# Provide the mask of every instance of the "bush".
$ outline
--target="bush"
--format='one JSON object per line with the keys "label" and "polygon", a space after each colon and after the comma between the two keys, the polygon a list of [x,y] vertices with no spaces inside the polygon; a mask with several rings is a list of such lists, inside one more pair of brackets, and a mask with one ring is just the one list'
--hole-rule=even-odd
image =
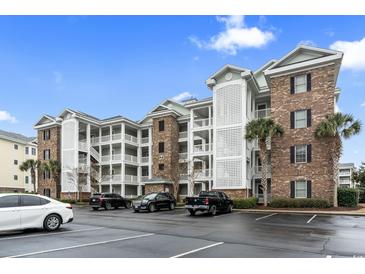
{"label": "bush", "polygon": [[324,199],[314,198],[301,198],[297,199],[291,198],[275,198],[270,202],[269,206],[273,208],[326,208],[330,207],[330,202]]}
{"label": "bush", "polygon": [[61,199],[60,202],[72,204],[76,204],[76,200],[70,199]]}
{"label": "bush", "polygon": [[359,203],[365,203],[365,187],[360,187],[358,188],[359,192]]}
{"label": "bush", "polygon": [[243,198],[233,199],[233,207],[239,209],[245,209],[252,208],[256,207],[257,202],[257,198],[255,197],[251,197],[249,198]]}
{"label": "bush", "polygon": [[359,192],[357,189],[349,188],[338,188],[337,194],[339,195],[337,197],[338,201],[338,205],[344,207],[356,207],[358,206],[359,198]]}

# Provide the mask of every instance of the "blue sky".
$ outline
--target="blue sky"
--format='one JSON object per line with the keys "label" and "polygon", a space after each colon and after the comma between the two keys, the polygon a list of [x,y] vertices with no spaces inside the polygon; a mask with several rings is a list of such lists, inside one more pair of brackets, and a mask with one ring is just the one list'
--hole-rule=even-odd
{"label": "blue sky", "polygon": [[[337,84],[342,90],[339,105],[341,112],[351,113],[365,123],[365,28],[365,16],[249,16],[243,17],[187,16],[62,16],[58,17],[46,16],[0,16],[0,129],[17,132],[27,135],[35,135],[32,125],[44,114],[58,115],[65,107],[77,109],[98,117],[103,118],[119,114],[137,120],[163,99],[173,97],[183,93],[202,98],[212,96],[203,81],[227,62],[254,70],[272,58],[280,58],[300,43],[345,50],[343,65]],[[365,129],[362,134],[344,142],[344,152],[343,161],[359,163],[365,160]]]}

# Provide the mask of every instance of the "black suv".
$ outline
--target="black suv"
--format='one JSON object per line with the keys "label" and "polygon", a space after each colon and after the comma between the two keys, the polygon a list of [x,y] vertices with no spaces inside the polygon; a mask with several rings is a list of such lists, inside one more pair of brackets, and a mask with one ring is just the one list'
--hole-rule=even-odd
{"label": "black suv", "polygon": [[122,197],[121,195],[113,193],[95,193],[90,197],[89,202],[89,203],[93,210],[97,210],[100,208],[104,208],[105,210],[109,210],[113,208],[116,209],[120,207],[130,208],[131,206],[131,200]]}
{"label": "black suv", "polygon": [[139,212],[141,210],[148,210],[149,212],[153,212],[161,209],[164,208],[171,210],[175,209],[176,204],[176,200],[172,194],[165,192],[153,192],[155,193],[150,193],[146,195],[142,196],[137,199],[133,201],[132,205],[135,212]]}

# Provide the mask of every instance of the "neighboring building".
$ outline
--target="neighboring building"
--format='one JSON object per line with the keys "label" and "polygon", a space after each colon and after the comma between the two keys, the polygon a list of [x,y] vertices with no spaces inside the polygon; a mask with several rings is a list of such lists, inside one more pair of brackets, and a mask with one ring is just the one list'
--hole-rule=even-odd
{"label": "neighboring building", "polygon": [[37,160],[37,143],[35,137],[27,137],[20,134],[0,130],[0,192],[34,192],[34,184],[37,188],[37,181],[33,184],[30,171],[26,172],[20,171],[19,166],[25,161],[29,159]]}
{"label": "neighboring building", "polygon": [[353,172],[355,167],[354,164],[355,163],[340,163],[339,168],[339,185],[340,187],[349,188],[355,188],[356,184],[352,179]]}
{"label": "neighboring building", "polygon": [[[328,147],[323,140],[319,140],[314,137],[314,129],[328,115],[334,113],[339,93],[336,84],[342,57],[340,52],[305,46],[299,46],[278,61],[271,60],[255,72],[228,64],[212,75],[206,82],[214,96],[201,100],[192,99],[181,103],[165,100],[152,109],[141,121],[135,122],[121,116],[102,120],[78,111],[67,109],[53,120],[60,128],[62,137],[58,145],[62,149],[59,158],[62,162],[62,172],[61,195],[75,195],[78,189],[86,195],[92,191],[114,191],[126,196],[134,196],[155,190],[173,191],[172,184],[174,180],[179,179],[181,196],[209,189],[223,190],[232,197],[262,196],[262,188],[260,184],[261,168],[257,142],[248,142],[244,139],[245,127],[250,120],[262,117],[270,117],[284,127],[285,133],[283,137],[273,139],[270,146],[271,164],[268,182],[270,195],[277,197],[321,197],[331,200],[333,196],[333,176],[329,171]],[[188,165],[195,167],[199,172],[195,179],[194,189],[189,189],[188,178]],[[49,122],[49,116],[45,116],[35,126],[40,132]],[[97,174],[93,176],[81,176],[83,182],[75,185],[75,170],[80,174]]]}

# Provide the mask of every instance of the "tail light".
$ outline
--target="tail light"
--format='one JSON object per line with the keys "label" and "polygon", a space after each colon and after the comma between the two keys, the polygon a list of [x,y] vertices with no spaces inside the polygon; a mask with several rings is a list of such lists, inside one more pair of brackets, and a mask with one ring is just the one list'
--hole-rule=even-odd
{"label": "tail light", "polygon": [[207,198],[205,198],[204,203],[206,205],[210,204],[209,203],[209,199]]}
{"label": "tail light", "polygon": [[70,204],[69,204],[65,207],[68,209],[72,209],[72,205]]}

